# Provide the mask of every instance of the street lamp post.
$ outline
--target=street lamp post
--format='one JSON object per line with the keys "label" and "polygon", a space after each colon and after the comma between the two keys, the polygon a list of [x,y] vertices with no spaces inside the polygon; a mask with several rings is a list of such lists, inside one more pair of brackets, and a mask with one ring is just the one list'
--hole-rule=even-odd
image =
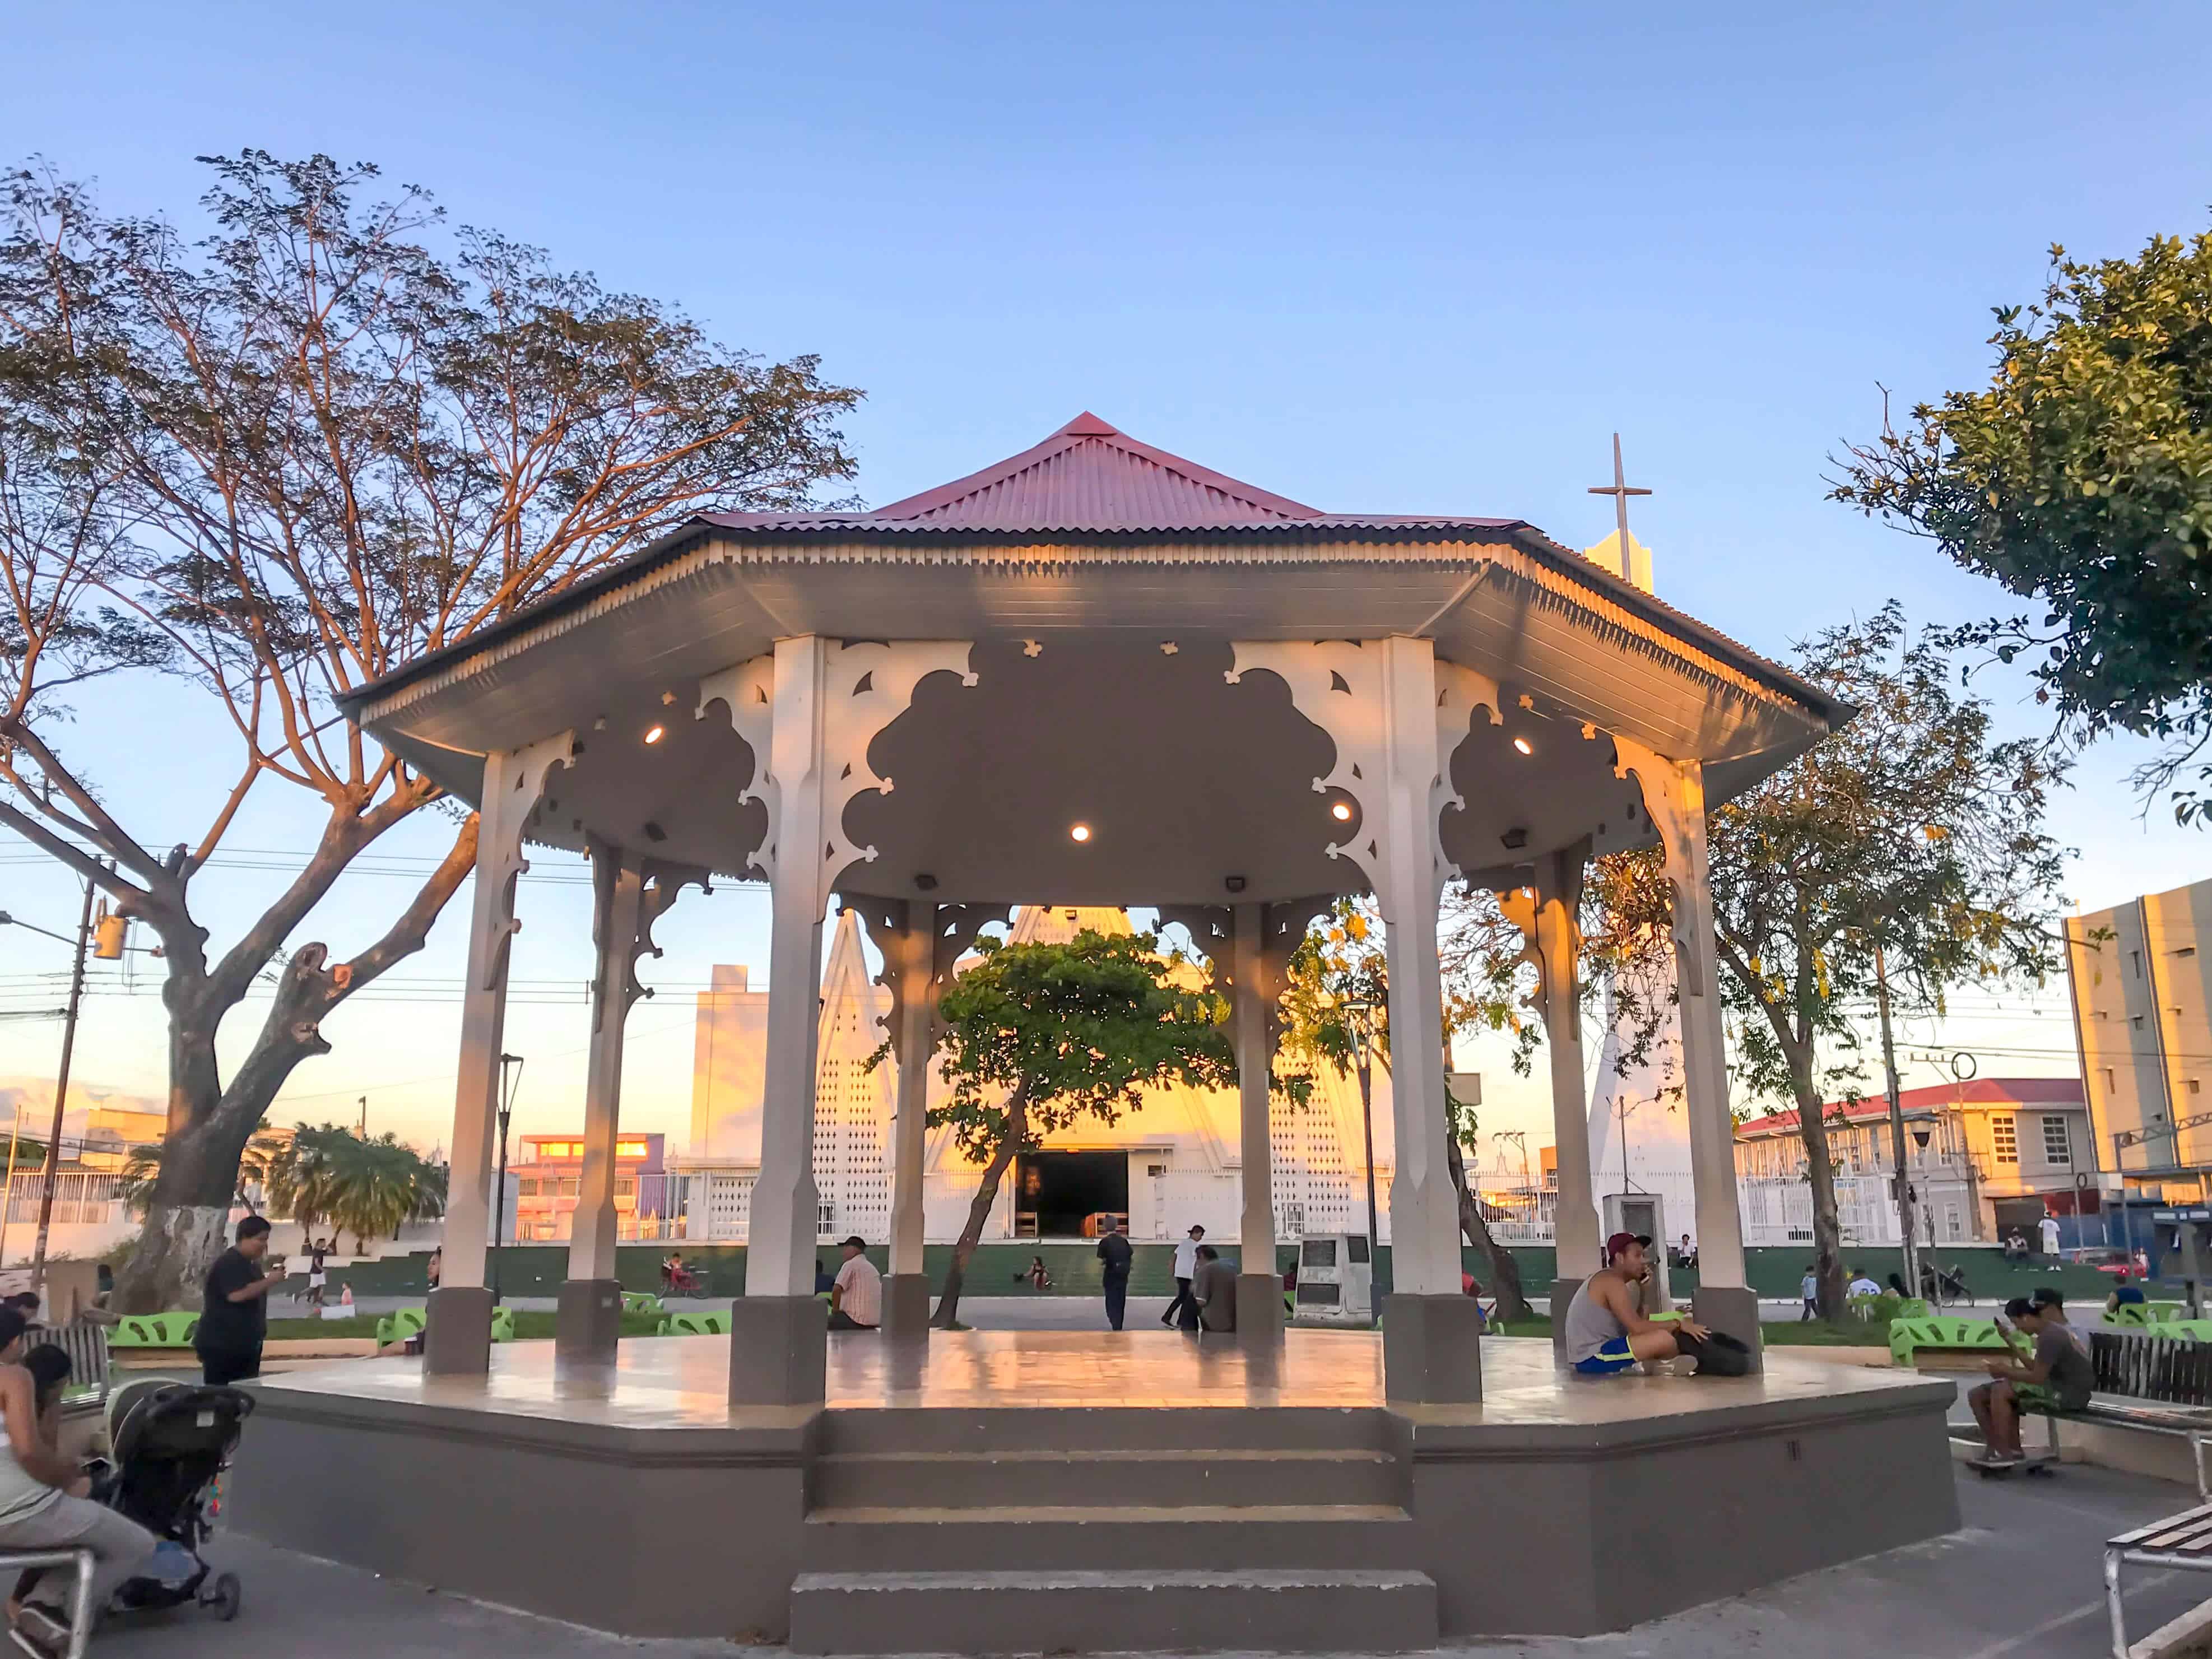
{"label": "street lamp post", "polygon": [[523,1057],[503,1053],[499,1056],[501,1076],[501,1098],[497,1115],[500,1139],[491,1244],[490,1285],[494,1307],[500,1305],[501,1297],[500,1271],[504,1206],[506,1194],[509,1127],[514,1102],[524,1062]]}
{"label": "street lamp post", "polygon": [[1356,1045],[1356,1071],[1361,1099],[1367,1208],[1367,1233],[1371,1279],[1380,1278],[1378,1217],[1374,1168],[1371,1108],[1371,1057],[1374,1005],[1364,1000],[1353,1000],[1343,1004],[1344,1017]]}

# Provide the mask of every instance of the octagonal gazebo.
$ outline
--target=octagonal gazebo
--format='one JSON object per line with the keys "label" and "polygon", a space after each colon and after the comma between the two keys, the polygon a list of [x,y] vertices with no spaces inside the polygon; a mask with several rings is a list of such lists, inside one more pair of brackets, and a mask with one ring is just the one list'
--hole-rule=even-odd
{"label": "octagonal gazebo", "polygon": [[[1844,714],[1817,690],[1514,520],[1328,514],[1164,453],[1086,414],[1009,461],[874,513],[702,518],[619,568],[359,691],[348,711],[381,741],[482,809],[442,1279],[423,1360],[360,1361],[270,1378],[229,1496],[240,1528],[369,1567],[634,1635],[759,1635],[805,1651],[1418,1648],[1449,1635],[1602,1631],[1957,1524],[1942,1425],[1950,1385],[1776,1357],[1758,1376],[1574,1382],[1543,1343],[1477,1336],[1447,1165],[1437,902],[1454,874],[1498,890],[1540,963],[1559,1146],[1558,1297],[1597,1266],[1571,921],[1589,855],[1657,843],[1672,881],[1705,1320],[1757,1343],[1739,1231],[1705,862],[1705,809],[1814,744]],[[1186,925],[1232,1001],[1240,1065],[1243,1267],[1235,1336],[1068,1331],[923,1333],[922,1131],[934,1000],[965,945],[1012,899],[1147,905]],[[744,1282],[728,1339],[619,1343],[613,1190],[623,1024],[653,923],[687,883],[765,881],[774,915],[762,1139]],[[1333,896],[1370,891],[1388,923],[1395,1164],[1385,1334],[1280,1329],[1268,1158],[1271,1006],[1289,950]],[[556,1343],[487,1350],[489,1182],[514,878],[532,842],[590,854],[598,947],[582,1182]],[[832,893],[863,916],[882,948],[899,1065],[885,1331],[828,1335],[811,1282],[820,1221],[811,1170],[821,931]]]}
{"label": "octagonal gazebo", "polygon": [[1586,856],[1658,842],[1674,888],[1701,1265],[1700,1317],[1756,1343],[1755,1304],[1745,1286],[1705,872],[1705,810],[1817,742],[1839,713],[1820,691],[1513,519],[1328,514],[1152,448],[1086,413],[1022,455],[872,513],[706,516],[613,570],[360,690],[348,712],[377,738],[483,811],[442,1285],[431,1301],[430,1369],[483,1370],[489,1152],[513,878],[529,842],[589,852],[598,874],[599,971],[585,1175],[561,1328],[568,1352],[604,1352],[614,1340],[612,1163],[623,1018],[651,921],[688,878],[766,880],[774,897],[763,1141],[732,1397],[762,1403],[820,1400],[824,1339],[811,1287],[818,1214],[811,1174],[815,1012],[823,919],[833,891],[862,909],[884,951],[901,1013],[890,1327],[906,1331],[921,1320],[921,1114],[933,987],[979,921],[1013,897],[1156,905],[1191,926],[1236,998],[1245,1073],[1243,1261],[1270,1272],[1264,1004],[1285,948],[1333,895],[1370,890],[1388,925],[1396,1158],[1386,1374],[1393,1400],[1476,1398],[1480,1381],[1446,1164],[1436,906],[1452,874],[1510,891],[1545,964],[1559,1107],[1560,1273],[1579,1277],[1598,1265],[1573,1003],[1571,908]]}

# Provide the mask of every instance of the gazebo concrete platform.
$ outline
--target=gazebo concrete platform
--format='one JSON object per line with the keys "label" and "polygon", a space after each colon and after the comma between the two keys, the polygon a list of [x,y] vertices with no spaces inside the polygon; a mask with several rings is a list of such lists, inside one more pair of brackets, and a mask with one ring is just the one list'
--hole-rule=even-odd
{"label": "gazebo concrete platform", "polygon": [[627,1342],[612,1369],[560,1366],[549,1343],[501,1346],[487,1379],[425,1376],[419,1360],[345,1362],[267,1378],[229,1486],[229,1519],[241,1531],[317,1555],[624,1634],[787,1639],[799,1652],[1019,1651],[1133,1649],[1413,1650],[1473,1635],[1597,1633],[1955,1528],[1959,1516],[1942,1423],[1953,1384],[1769,1353],[1764,1374],[1739,1380],[1643,1376],[1590,1382],[1555,1372],[1548,1341],[1486,1339],[1480,1405],[1393,1407],[1383,1401],[1381,1339],[1370,1333],[1291,1330],[1278,1354],[1168,1333],[981,1332],[934,1334],[922,1349],[865,1334],[833,1336],[824,1408],[730,1408],[727,1345],[704,1337]]}

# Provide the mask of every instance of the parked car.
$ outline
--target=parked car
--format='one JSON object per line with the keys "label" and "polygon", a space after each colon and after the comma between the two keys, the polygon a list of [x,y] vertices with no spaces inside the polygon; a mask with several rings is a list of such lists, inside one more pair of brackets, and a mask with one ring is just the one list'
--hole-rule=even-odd
{"label": "parked car", "polygon": [[2062,1261],[2091,1267],[2099,1272],[2116,1276],[2136,1270],[2133,1256],[2124,1248],[2108,1246],[2072,1248],[2061,1252]]}

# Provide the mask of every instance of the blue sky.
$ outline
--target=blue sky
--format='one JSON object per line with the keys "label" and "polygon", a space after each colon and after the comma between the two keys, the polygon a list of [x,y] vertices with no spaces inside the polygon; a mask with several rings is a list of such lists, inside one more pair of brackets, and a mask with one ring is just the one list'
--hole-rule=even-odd
{"label": "blue sky", "polygon": [[[191,215],[198,154],[248,147],[368,160],[434,191],[459,222],[498,226],[617,284],[681,302],[726,340],[777,356],[811,350],[869,399],[848,423],[866,500],[889,501],[1025,447],[1086,406],[1150,441],[1324,508],[1519,514],[1577,546],[1605,533],[1608,434],[1621,431],[1663,595],[1761,650],[1897,596],[1917,619],[1962,620],[2002,602],[1927,548],[1822,501],[1826,456],[1878,425],[1883,384],[1904,403],[1984,377],[1990,306],[2035,293],[2051,242],[2097,255],[2203,226],[2212,188],[2202,9],[2176,6],[1707,7],[1689,24],[1649,7],[1273,6],[594,7],[387,6],[345,12],[264,6],[50,8],[17,21],[0,125],[0,160],[41,153],[118,207]],[[322,1116],[370,1094],[372,1123],[434,1141],[448,1111],[453,1002],[425,983],[345,1010],[330,1025],[339,1052],[302,1070],[279,1115]],[[519,1115],[528,1127],[568,1127],[581,1083],[586,889],[550,880],[528,886],[517,975],[548,984],[512,1016],[510,1043],[535,1056]],[[113,715],[148,707],[145,686],[82,698],[71,745],[161,845],[203,823],[232,762],[211,720],[117,734]],[[764,903],[733,892],[671,918],[662,999],[633,1016],[631,1121],[681,1133],[689,1121],[689,996],[713,960],[764,961]],[[2212,842],[2138,811],[2120,782],[2140,754],[2116,745],[2093,755],[2057,826],[2081,853],[2069,893],[2095,904],[2212,874]],[[127,1093],[159,1090],[160,1005],[144,994],[94,998],[79,1075]],[[1967,1015],[1914,1041],[1990,1049],[1982,1073],[2072,1069],[2056,994],[2031,1023]],[[62,929],[75,915],[69,884],[0,846],[0,906]],[[322,933],[356,949],[406,883],[371,873],[349,879]],[[0,1008],[44,1006],[48,992],[15,977],[59,965],[59,946],[0,934]],[[311,822],[272,790],[232,838],[238,848],[299,848]],[[0,1079],[51,1072],[54,1024],[0,1021]],[[459,973],[459,908],[402,978],[451,982]],[[249,901],[272,872],[211,871],[202,903]],[[2017,680],[1988,678],[2010,728],[2036,728]],[[421,824],[388,844],[398,856],[434,855],[440,826]],[[1498,1087],[1491,1124],[1511,1127],[1537,1097]]]}

